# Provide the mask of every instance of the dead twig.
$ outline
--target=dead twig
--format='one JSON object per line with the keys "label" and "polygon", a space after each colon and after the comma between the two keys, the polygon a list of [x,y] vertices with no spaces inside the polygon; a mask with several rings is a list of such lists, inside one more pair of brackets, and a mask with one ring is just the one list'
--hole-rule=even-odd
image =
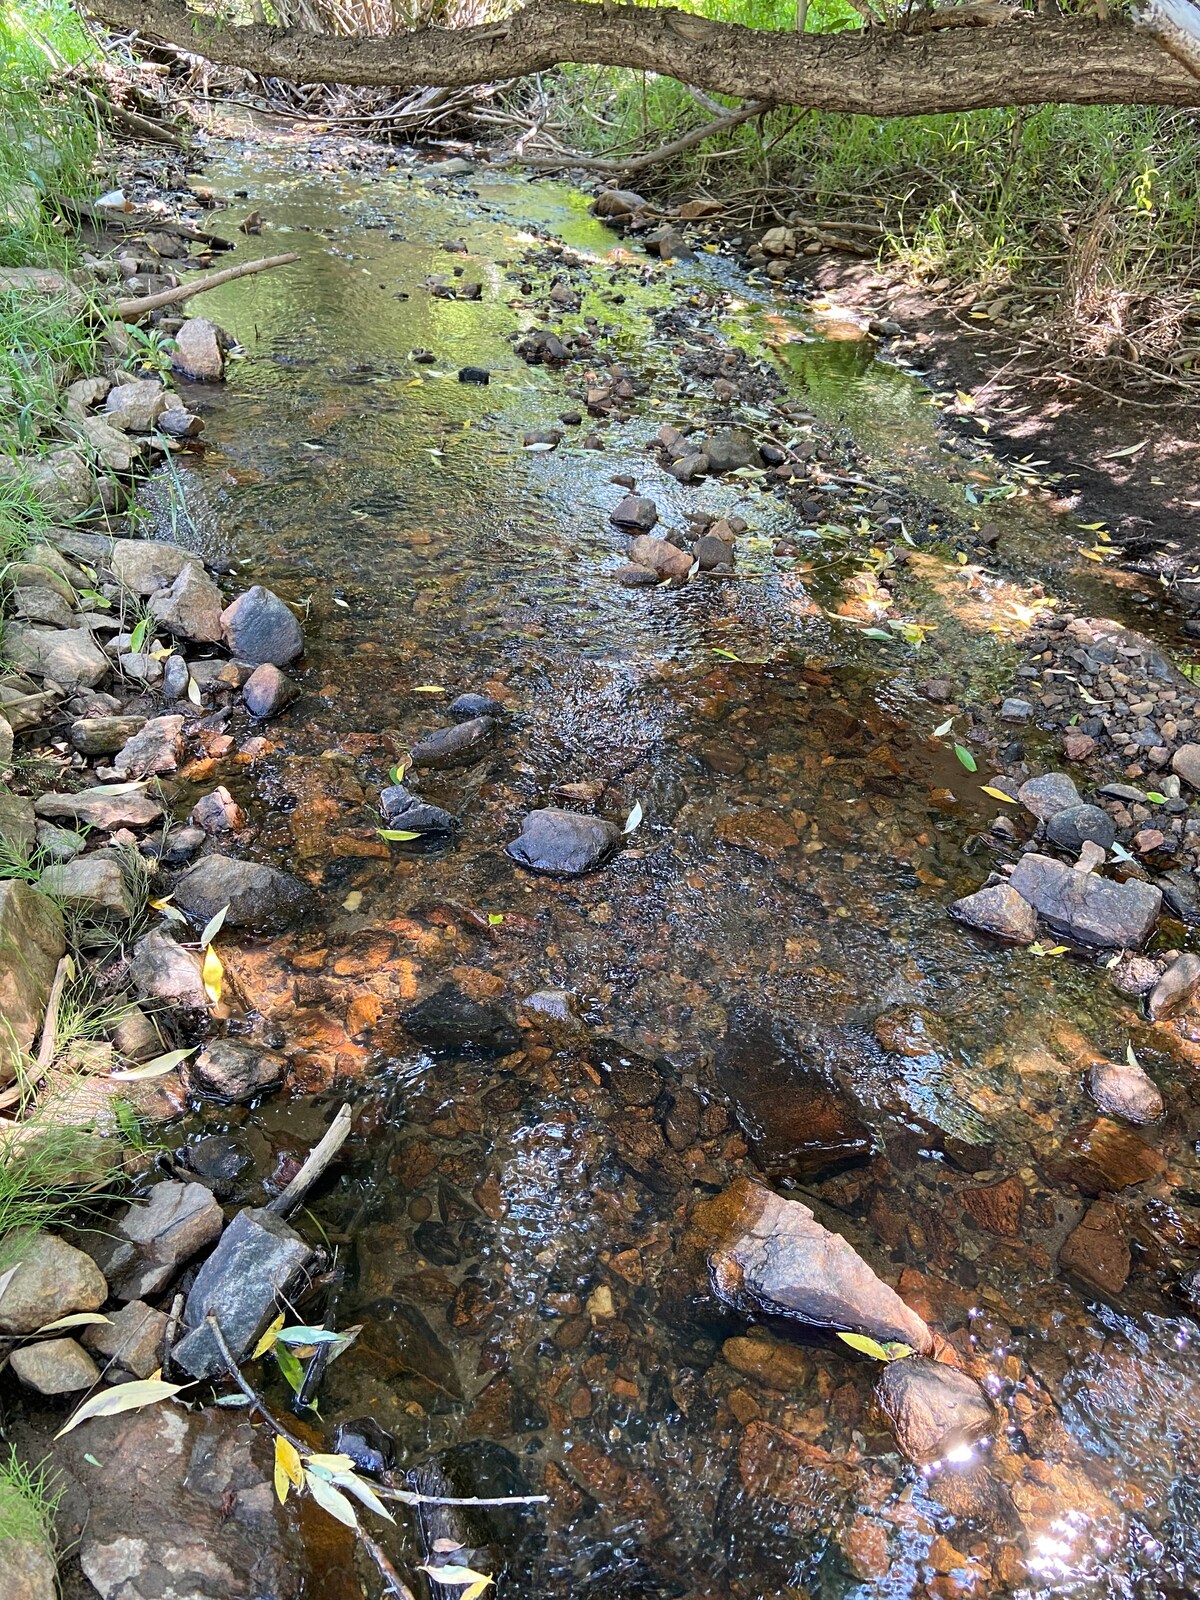
{"label": "dead twig", "polygon": [[283,1217],[295,1209],[331,1163],[349,1135],[351,1124],[351,1107],[344,1103],[320,1141],[284,1190],[271,1201],[266,1208],[270,1213]]}
{"label": "dead twig", "polygon": [[707,123],[652,151],[617,160],[568,155],[559,158],[529,157],[523,163],[539,170],[556,170],[568,167],[620,177],[630,177],[677,155],[762,114],[771,109],[769,102],[751,101]]}
{"label": "dead twig", "polygon": [[114,313],[123,321],[135,321],[152,312],[170,305],[179,304],[197,295],[242,277],[293,263],[301,258],[294,252],[242,263],[207,276],[197,281],[136,299],[118,301]]}

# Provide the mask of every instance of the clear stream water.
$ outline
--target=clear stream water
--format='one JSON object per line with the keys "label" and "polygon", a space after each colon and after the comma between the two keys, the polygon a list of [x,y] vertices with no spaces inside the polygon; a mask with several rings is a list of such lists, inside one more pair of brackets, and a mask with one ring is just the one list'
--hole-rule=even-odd
{"label": "clear stream water", "polygon": [[[226,386],[191,395],[207,422],[204,458],[182,465],[190,522],[173,531],[307,609],[301,700],[253,750],[214,765],[253,817],[252,853],[288,866],[320,887],[319,919],[272,943],[221,941],[237,1023],[285,1045],[303,1096],[215,1119],[256,1157],[234,1197],[254,1199],[346,1096],[358,1118],[349,1167],[314,1219],[337,1240],[357,1218],[338,1320],[364,1326],[321,1393],[325,1425],[368,1414],[396,1435],[404,1462],[434,1460],[460,1492],[546,1490],[550,1506],[455,1525],[471,1559],[513,1596],[1178,1596],[1200,1592],[1200,1407],[1191,1322],[1167,1290],[1200,1239],[1193,1062],[1187,1037],[1141,1024],[1095,966],[987,946],[950,921],[945,908],[988,870],[964,845],[995,811],[932,728],[944,715],[913,687],[936,666],[970,695],[1003,688],[1017,655],[995,625],[1046,573],[1075,602],[1125,603],[1100,575],[1075,573],[1061,525],[1036,493],[998,503],[1004,582],[922,553],[910,582],[940,626],[923,653],[872,644],[827,614],[837,586],[772,553],[797,516],[746,481],[678,486],[644,449],[660,422],[695,413],[646,314],[708,289],[735,293],[721,331],[780,365],[794,398],[859,441],[864,475],[961,517],[964,471],[994,486],[996,470],[946,447],[919,383],[858,344],[834,343],[711,256],[685,268],[650,267],[594,220],[569,188],[493,176],[455,185],[304,170],[304,145],[223,147],[210,177],[268,220],[239,256],[295,248],[299,264],[210,294],[203,307],[244,345]],[[808,1348],[779,1388],[733,1363],[741,1322],[698,1315],[680,1279],[678,1244],[688,1203],[756,1170],[812,1205],[978,1363],[1001,1416],[993,1444],[927,1473],[905,1466],[870,1409],[871,1366],[837,1349]],[[1064,1141],[1093,1114],[1082,1070],[1131,1042],[1164,1089],[1169,1115],[1148,1133],[1164,1171],[1118,1197],[1136,1259],[1128,1288],[1110,1304],[1057,1271],[1056,1252],[1088,1201],[1053,1172]],[[597,453],[569,439],[552,454],[522,451],[521,436],[577,402],[561,376],[521,362],[507,335],[535,321],[516,268],[536,225],[566,240],[590,262],[584,308],[614,329],[607,342],[651,387]],[[501,742],[479,767],[428,776],[422,792],[464,819],[454,847],[415,855],[379,841],[373,800],[392,763],[461,690],[498,693],[512,711]],[[632,593],[612,581],[625,544],[608,522],[625,471],[655,498],[668,531],[693,507],[745,516],[736,580]],[[531,1027],[517,1059],[425,1054],[403,1032],[403,1010],[446,980],[512,1008],[536,990],[568,990],[578,1022]],[[645,821],[603,872],[566,884],[520,873],[501,848],[561,783],[604,780],[598,810],[620,822],[640,802]],[[812,1170],[833,1083],[853,1100],[876,1153],[854,1166]],[[1020,1215],[985,1227],[962,1196],[1015,1177]],[[459,265],[484,288],[478,303],[433,298],[420,284]],[[345,1553],[313,1562],[313,1594],[348,1594]],[[424,1552],[412,1525],[379,1536],[409,1576]],[[488,388],[455,381],[465,362],[492,370]],[[811,540],[815,567],[840,548]]]}

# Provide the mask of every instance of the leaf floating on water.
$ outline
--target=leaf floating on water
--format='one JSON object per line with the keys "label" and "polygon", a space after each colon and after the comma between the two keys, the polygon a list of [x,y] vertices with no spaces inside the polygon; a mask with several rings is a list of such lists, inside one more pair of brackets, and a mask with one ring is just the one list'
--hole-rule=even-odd
{"label": "leaf floating on water", "polygon": [[54,1438],[61,1438],[85,1421],[99,1417],[112,1416],[147,1406],[172,1397],[188,1386],[183,1384],[170,1384],[156,1377],[122,1384],[93,1395],[81,1405]]}
{"label": "leaf floating on water", "polygon": [[318,1326],[295,1325],[280,1329],[276,1336],[278,1342],[289,1345],[307,1346],[338,1342],[343,1337],[337,1331]]}
{"label": "leaf floating on water", "polygon": [[358,1531],[359,1524],[353,1505],[340,1490],[332,1484],[311,1471],[305,1471],[305,1481],[309,1492],[318,1505],[337,1520],[354,1531]]}
{"label": "leaf floating on water", "polygon": [[974,773],[977,769],[977,763],[972,753],[963,745],[956,743],[954,749],[957,758],[962,766],[969,772]]}
{"label": "leaf floating on water", "polygon": [[298,1451],[292,1443],[281,1435],[275,1437],[274,1464],[274,1484],[277,1496],[281,1504],[286,1502],[290,1488],[302,1488],[304,1484],[304,1471],[302,1462]]}
{"label": "leaf floating on water", "polygon": [[421,838],[421,833],[408,830],[377,828],[377,832],[380,837],[389,842],[405,842]]}
{"label": "leaf floating on water", "polygon": [[188,1047],[170,1051],[136,1067],[118,1070],[107,1075],[109,1080],[121,1082],[144,1081],[165,1075],[176,1068],[199,1047]]}
{"label": "leaf floating on water", "polygon": [[271,1323],[260,1338],[251,1355],[251,1360],[257,1360],[261,1358],[272,1349],[280,1331],[285,1323],[285,1315],[281,1313]]}
{"label": "leaf floating on water", "polygon": [[839,1332],[837,1337],[852,1348],[877,1360],[886,1363],[891,1359],[887,1349],[878,1341],[868,1336],[849,1332]]}
{"label": "leaf floating on water", "polygon": [[170,897],[162,899],[151,900],[147,903],[154,909],[157,910],[171,921],[185,924],[187,920],[183,912],[176,906],[170,902]]}
{"label": "leaf floating on water", "polygon": [[210,944],[206,949],[202,969],[202,981],[209,1000],[214,1004],[220,1003],[223,986],[224,969],[221,960]]}
{"label": "leaf floating on water", "polygon": [[741,658],[734,652],[721,648],[714,647],[712,653],[725,659],[735,662],[740,662]]}
{"label": "leaf floating on water", "polygon": [[349,602],[342,598],[337,596],[333,596],[333,603],[342,608],[348,610],[352,609]]}
{"label": "leaf floating on water", "polygon": [[627,818],[623,830],[624,835],[632,833],[640,824],[643,819],[643,809],[639,800],[634,805]]}
{"label": "leaf floating on water", "polygon": [[230,908],[228,903],[209,920],[205,926],[198,941],[201,946],[209,946],[223,926]]}
{"label": "leaf floating on water", "polygon": [[994,785],[981,785],[981,792],[996,800],[1007,804],[1014,805],[1018,803],[1014,797]]}
{"label": "leaf floating on water", "polygon": [[439,1567],[423,1565],[417,1569],[426,1572],[433,1582],[463,1588],[464,1592],[460,1600],[477,1600],[494,1580],[488,1575],[481,1574],[468,1567],[455,1564]]}

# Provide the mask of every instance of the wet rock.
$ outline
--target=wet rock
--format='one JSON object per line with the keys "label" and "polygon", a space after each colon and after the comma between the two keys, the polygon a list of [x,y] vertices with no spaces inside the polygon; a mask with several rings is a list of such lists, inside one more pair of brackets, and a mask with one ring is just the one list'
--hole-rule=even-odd
{"label": "wet rock", "polygon": [[268,663],[281,668],[302,654],[304,646],[303,636],[299,621],[283,601],[271,591],[259,584],[238,596],[220,615],[221,627],[227,649],[240,660],[255,665]]}
{"label": "wet rock", "polygon": [[297,686],[273,663],[263,663],[256,667],[242,687],[243,701],[251,715],[260,719],[269,719],[279,714],[295,699],[299,692]]}
{"label": "wet rock", "polygon": [[630,546],[631,564],[653,570],[656,575],[656,580],[670,578],[678,580],[686,578],[693,564],[693,558],[666,539],[640,534],[632,540]]}
{"label": "wet rock", "polygon": [[204,424],[203,419],[182,407],[172,405],[159,416],[157,427],[159,432],[177,439],[195,438],[203,432]]}
{"label": "wet rock", "polygon": [[172,354],[172,369],[185,378],[199,382],[218,382],[224,376],[224,357],[222,331],[210,320],[200,317],[186,319],[175,335],[175,348]]}
{"label": "wet rock", "polygon": [[106,1323],[87,1328],[82,1335],[82,1342],[89,1351],[138,1378],[147,1378],[161,1366],[164,1338],[169,1319],[165,1313],[155,1310],[143,1301],[134,1299],[117,1310],[110,1312]]}
{"label": "wet rock", "polygon": [[570,1026],[578,1023],[572,995],[566,990],[540,990],[526,996],[521,1003],[522,1010],[550,1023]]}
{"label": "wet rock", "polygon": [[1082,802],[1074,781],[1066,773],[1051,772],[1042,776],[1029,780],[1021,786],[1017,793],[1017,800],[1039,821],[1047,821],[1059,812],[1079,806]]}
{"label": "wet rock", "polygon": [[1061,848],[1077,853],[1086,841],[1091,841],[1107,852],[1116,838],[1116,825],[1107,812],[1096,806],[1081,804],[1056,812],[1046,823],[1046,833],[1049,840]]}
{"label": "wet rock", "polygon": [[1098,1063],[1091,1068],[1088,1077],[1088,1091],[1102,1110],[1136,1125],[1144,1125],[1155,1121],[1163,1115],[1164,1105],[1159,1089],[1143,1068],[1128,1061]]}
{"label": "wet rock", "polygon": [[145,1000],[156,1000],[188,1009],[203,1010],[207,1007],[207,997],[202,978],[202,962],[195,952],[183,949],[165,930],[154,929],[136,945],[130,965],[130,979],[138,996]]}
{"label": "wet rock", "polygon": [[115,1297],[123,1301],[140,1300],[165,1288],[181,1265],[219,1238],[223,1225],[223,1211],[208,1189],[200,1183],[169,1180],[153,1185],[145,1202],[131,1204],[119,1218],[107,1225],[93,1251]]}
{"label": "wet rock", "polygon": [[959,1196],[963,1208],[979,1226],[1001,1237],[1013,1238],[1018,1235],[1027,1197],[1025,1187],[1019,1178],[1010,1176],[995,1184],[964,1189]]}
{"label": "wet rock", "polygon": [[709,571],[730,565],[732,561],[732,549],[726,542],[715,535],[707,534],[698,540],[692,552],[693,559],[698,562],[702,571]]}
{"label": "wet rock", "polygon": [[1134,878],[1122,883],[1092,875],[1076,873],[1068,865],[1046,856],[1031,852],[1022,857],[1011,875],[1011,887],[1029,902],[1054,930],[1086,944],[1124,948],[1139,948],[1151,934],[1161,908],[1162,896],[1158,888]]}
{"label": "wet rock", "polygon": [[1085,1194],[1094,1195],[1119,1191],[1160,1175],[1167,1167],[1164,1158],[1136,1133],[1107,1118],[1097,1118],[1080,1127],[1067,1141],[1059,1153],[1044,1163],[1051,1177],[1073,1183]]}
{"label": "wet rock", "polygon": [[655,587],[661,581],[659,573],[654,568],[634,563],[626,563],[615,570],[613,576],[622,587],[633,589]]}
{"label": "wet rock", "polygon": [[529,812],[523,821],[521,835],[506,847],[505,852],[512,860],[532,871],[567,877],[577,876],[596,869],[618,848],[622,837],[621,831],[612,823],[603,818],[555,808],[543,808]]}
{"label": "wet rock", "polygon": [[13,1372],[22,1383],[39,1393],[49,1396],[71,1393],[88,1388],[100,1380],[100,1371],[92,1357],[72,1338],[65,1337],[26,1345],[12,1351],[8,1360]]}
{"label": "wet rock", "polygon": [[397,1458],[396,1439],[371,1418],[363,1417],[340,1423],[335,1434],[334,1450],[349,1455],[358,1470],[376,1476],[391,1470],[395,1465]]}
{"label": "wet rock", "polygon": [[147,719],[140,716],[97,716],[78,719],[71,724],[70,739],[73,747],[82,754],[90,756],[116,754],[143,728]]}
{"label": "wet rock", "polygon": [[442,808],[425,802],[403,785],[394,785],[382,790],[380,797],[381,811],[389,829],[424,834],[438,834],[452,832],[457,826],[457,819]]}
{"label": "wet rock", "polygon": [[1096,1201],[1091,1204],[1083,1217],[1061,1247],[1058,1259],[1060,1268],[1105,1294],[1118,1295],[1125,1287],[1132,1265],[1131,1253],[1116,1209],[1111,1203]]}
{"label": "wet rock", "polygon": [[162,774],[176,770],[182,755],[182,733],[184,718],[180,715],[165,715],[148,720],[125,744],[115,756],[112,765],[118,771],[130,777],[140,777]]}
{"label": "wet rock", "polygon": [[1200,791],[1200,744],[1188,743],[1180,746],[1174,753],[1171,760],[1171,769],[1178,776],[1192,789]]}
{"label": "wet rock", "polygon": [[1157,984],[1162,971],[1160,963],[1148,957],[1125,953],[1109,972],[1109,980],[1119,992],[1134,997],[1148,994]]}
{"label": "wet rock", "polygon": [[780,1021],[759,1010],[738,1005],[731,1008],[726,1034],[715,1054],[719,1085],[732,1102],[737,1121],[751,1144],[756,1163],[770,1176],[805,1177],[869,1158],[876,1148],[873,1133],[862,1121],[852,1103],[802,1041]]}
{"label": "wet rock", "polygon": [[776,859],[785,851],[799,845],[799,837],[789,821],[775,809],[764,807],[746,807],[720,817],[714,826],[714,836],[723,843],[747,850],[768,860]]}
{"label": "wet rock", "polygon": [[648,497],[632,494],[621,501],[611,514],[611,521],[619,527],[636,530],[645,533],[655,526],[658,520],[658,513],[654,501]]}
{"label": "wet rock", "polygon": [[818,1224],[811,1210],[798,1201],[787,1200],[749,1179],[738,1179],[721,1196],[700,1203],[693,1212],[690,1238],[705,1250],[711,1282],[720,1298],[739,1311],[771,1314],[815,1327],[860,1332],[881,1341],[901,1341],[924,1353],[932,1348],[930,1328],[872,1270],[845,1239]]}
{"label": "wet rock", "polygon": [[951,916],[973,928],[1011,942],[1024,945],[1032,943],[1037,935],[1037,916],[1032,906],[1009,884],[997,884],[955,901],[950,908]]}
{"label": "wet rock", "polygon": [[227,788],[219,786],[215,790],[200,798],[192,809],[190,821],[208,835],[215,835],[236,831],[245,825],[245,817]]}
{"label": "wet rock", "polygon": [[468,692],[460,695],[447,707],[448,714],[457,721],[467,721],[482,717],[498,718],[504,714],[505,708],[499,701],[488,695]]}
{"label": "wet rock", "polygon": [[[109,1296],[104,1277],[90,1256],[51,1233],[35,1232],[24,1237],[18,1248],[16,1271],[0,1286],[0,1334],[28,1335],[73,1312],[98,1310]],[[12,1263],[11,1256],[5,1265],[5,1274]]]}
{"label": "wet rock", "polygon": [[222,615],[223,599],[220,591],[198,562],[188,562],[168,588],[159,590],[151,596],[149,609],[156,621],[175,637],[199,644],[215,644],[221,642],[223,635]]}
{"label": "wet rock", "polygon": [[454,984],[445,984],[408,1011],[404,1018],[405,1030],[419,1043],[433,1049],[476,1049],[506,1054],[519,1047],[520,1036],[511,1019],[501,1007],[491,1002],[479,1002],[469,997]]}
{"label": "wet rock", "polygon": [[78,825],[109,832],[122,828],[139,828],[159,820],[164,813],[161,804],[144,792],[113,793],[102,787],[68,793],[46,792],[33,803],[37,816],[53,820],[66,819]]}
{"label": "wet rock", "polygon": [[482,715],[430,733],[416,742],[410,752],[414,768],[442,769],[473,763],[479,759],[493,738],[497,725],[493,718]]}
{"label": "wet rock", "polygon": [[236,1136],[214,1134],[201,1137],[186,1147],[185,1158],[190,1169],[219,1196],[225,1197],[230,1194],[238,1177],[255,1163],[250,1150]]}
{"label": "wet rock", "polygon": [[198,564],[195,554],[181,546],[164,541],[150,540],[118,539],[113,541],[108,562],[119,584],[124,588],[140,596],[147,597],[169,588],[186,568]]}
{"label": "wet rock", "polygon": [[120,857],[114,853],[102,850],[48,866],[39,879],[39,887],[47,894],[71,907],[124,920],[132,918],[141,908],[135,900]]}
{"label": "wet rock", "polygon": [[995,1426],[995,1412],[986,1394],[977,1382],[963,1371],[931,1360],[915,1357],[889,1363],[882,1371],[875,1387],[875,1398],[903,1454],[916,1465],[926,1465],[939,1460],[990,1435]]}
{"label": "wet rock", "polygon": [[206,1316],[214,1316],[236,1361],[247,1354],[278,1310],[286,1306],[290,1294],[312,1255],[309,1246],[287,1223],[265,1209],[247,1209],[238,1213],[225,1231],[212,1254],[200,1269],[187,1299],[182,1323],[187,1331],[174,1350],[173,1362],[180,1370],[195,1378],[212,1377],[225,1371],[225,1363],[210,1330],[204,1326]]}
{"label": "wet rock", "polygon": [[96,686],[108,675],[112,664],[84,629],[49,629],[25,626],[11,621],[5,627],[4,648],[6,660],[18,670],[50,681],[66,690]]}
{"label": "wet rock", "polygon": [[255,1099],[282,1084],[288,1068],[284,1056],[235,1039],[218,1039],[209,1042],[198,1056],[189,1061],[186,1068],[189,1091],[200,1095],[231,1102],[243,1102]]}
{"label": "wet rock", "polygon": [[180,908],[203,923],[228,906],[227,921],[230,926],[245,927],[264,932],[277,932],[295,923],[309,906],[310,894],[305,885],[291,875],[264,864],[215,854],[202,858],[186,871],[175,885],[175,899]]}
{"label": "wet rock", "polygon": [[718,475],[748,467],[760,467],[762,463],[758,449],[750,435],[741,430],[719,430],[711,435],[705,443],[703,452],[707,459],[709,472]]}
{"label": "wet rock", "polygon": [[1200,957],[1186,952],[1175,959],[1158,980],[1150,994],[1147,1007],[1150,1018],[1156,1021],[1178,1009],[1192,999],[1200,985]]}
{"label": "wet rock", "polygon": [[764,1331],[755,1330],[748,1335],[729,1338],[722,1345],[722,1356],[734,1370],[754,1379],[766,1387],[786,1394],[806,1386],[812,1374],[812,1362],[808,1355],[797,1346],[771,1336]]}
{"label": "wet rock", "polygon": [[458,382],[468,385],[485,386],[490,385],[490,372],[486,369],[473,366],[465,366],[458,371]]}
{"label": "wet rock", "polygon": [[649,202],[637,192],[613,188],[600,190],[593,202],[591,208],[596,216],[616,220],[627,219],[639,211],[649,209]]}
{"label": "wet rock", "polygon": [[37,1037],[58,962],[66,951],[62,913],[50,898],[19,879],[0,880],[0,1011],[5,1023],[0,1038],[0,1085],[11,1082]]}
{"label": "wet rock", "polygon": [[163,384],[157,378],[136,380],[118,385],[109,390],[105,403],[105,412],[111,425],[128,432],[144,434],[152,431],[158,418],[168,406]]}

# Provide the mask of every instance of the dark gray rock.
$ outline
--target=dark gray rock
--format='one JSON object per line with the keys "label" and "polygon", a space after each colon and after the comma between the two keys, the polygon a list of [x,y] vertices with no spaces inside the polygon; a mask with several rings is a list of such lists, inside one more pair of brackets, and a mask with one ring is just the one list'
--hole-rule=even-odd
{"label": "dark gray rock", "polygon": [[186,564],[169,587],[155,592],[150,598],[149,609],[158,623],[175,637],[199,644],[213,644],[221,642],[223,596],[197,560]]}
{"label": "dark gray rock", "polygon": [[186,871],[175,885],[175,900],[180,909],[204,923],[228,905],[227,921],[229,925],[269,932],[279,931],[295,923],[307,909],[311,898],[309,889],[293,876],[265,864],[214,854],[202,858]]}
{"label": "dark gray rock", "polygon": [[655,587],[661,580],[658,572],[652,568],[633,562],[621,565],[614,573],[617,582],[623,587],[633,589]]}
{"label": "dark gray rock", "polygon": [[1052,772],[1029,780],[1021,786],[1017,793],[1017,800],[1039,821],[1046,821],[1058,813],[1081,805],[1081,798],[1074,782],[1069,775],[1059,772]]}
{"label": "dark gray rock", "polygon": [[180,1266],[220,1237],[223,1225],[222,1209],[204,1185],[167,1180],[154,1185],[145,1201],[132,1204],[98,1236],[92,1251],[115,1296],[125,1302],[155,1295],[168,1284]]}
{"label": "dark gray rock", "polygon": [[255,665],[267,663],[281,668],[302,654],[304,646],[303,636],[299,621],[283,601],[271,591],[260,585],[256,585],[236,598],[221,614],[222,633],[230,653],[240,660]]}
{"label": "dark gray rock", "polygon": [[249,1101],[279,1086],[286,1076],[287,1062],[283,1056],[243,1041],[232,1039],[218,1039],[209,1042],[200,1053],[187,1064],[188,1087],[193,1093],[230,1102]]}
{"label": "dark gray rock", "polygon": [[612,512],[610,520],[619,527],[630,529],[640,532],[648,532],[658,522],[658,513],[655,503],[647,497],[632,494],[625,497]]}
{"label": "dark gray rock", "polygon": [[703,453],[707,458],[709,471],[717,475],[747,467],[761,467],[762,463],[758,448],[749,434],[739,429],[715,431],[704,444]]}
{"label": "dark gray rock", "polygon": [[299,691],[296,685],[275,665],[269,662],[258,665],[243,686],[242,691],[244,703],[252,716],[262,719],[268,719],[279,714],[295,699]]}
{"label": "dark gray rock", "polygon": [[1031,719],[1034,709],[1032,704],[1027,700],[1017,697],[1008,697],[1003,702],[1000,709],[1001,720],[1022,725]]}
{"label": "dark gray rock", "polygon": [[195,952],[183,949],[169,933],[162,929],[152,929],[135,947],[130,966],[130,979],[139,998],[159,1001],[189,1009],[202,1010],[206,1008],[207,998],[203,983],[201,959]]}
{"label": "dark gray rock", "polygon": [[599,867],[619,846],[622,836],[620,829],[603,818],[555,808],[544,808],[530,812],[524,819],[520,836],[506,847],[506,854],[520,865],[537,872],[567,877],[580,875]]}
{"label": "dark gray rock", "polygon": [[717,567],[731,565],[733,557],[732,547],[717,536],[708,534],[698,540],[692,552],[693,558],[699,562],[701,571],[710,571]]}
{"label": "dark gray rock", "polygon": [[1054,813],[1045,824],[1048,840],[1061,848],[1077,853],[1089,839],[1106,852],[1116,839],[1116,825],[1107,812],[1093,805],[1081,804]]}
{"label": "dark gray rock", "polygon": [[474,366],[465,366],[458,371],[458,381],[463,384],[481,386],[486,386],[490,384],[490,372],[486,369]]}
{"label": "dark gray rock", "polygon": [[457,721],[466,721],[481,717],[498,717],[504,714],[505,707],[494,698],[483,694],[467,692],[458,696],[447,708],[450,715]]}
{"label": "dark gray rock", "polygon": [[889,1363],[880,1374],[874,1396],[904,1455],[918,1466],[941,1460],[958,1448],[968,1447],[991,1434],[996,1424],[995,1410],[981,1386],[971,1376],[954,1367],[919,1357]]}
{"label": "dark gray rock", "polygon": [[521,1036],[507,1013],[495,1003],[474,1001],[455,985],[446,984],[412,1008],[403,1019],[406,1030],[419,1043],[435,1049],[476,1049],[507,1054],[518,1047]]}
{"label": "dark gray rock", "polygon": [[472,763],[480,758],[493,736],[496,728],[495,719],[482,715],[433,732],[416,741],[410,752],[413,764],[417,768],[441,769]]}
{"label": "dark gray rock", "polygon": [[1147,939],[1161,910],[1162,894],[1156,887],[1136,879],[1119,882],[1073,871],[1071,867],[1051,857],[1031,852],[1021,857],[1010,879],[1012,888],[1029,902],[1055,931],[1086,944],[1120,948],[1139,948]]}
{"label": "dark gray rock", "polygon": [[246,1209],[237,1214],[198,1274],[187,1299],[183,1317],[184,1335],[173,1351],[173,1364],[194,1378],[210,1378],[226,1371],[225,1363],[205,1319],[214,1316],[235,1360],[241,1360],[250,1350],[273,1317],[286,1308],[289,1297],[312,1254],[309,1246],[286,1222],[264,1209]]}
{"label": "dark gray rock", "polygon": [[383,789],[380,798],[381,812],[389,828],[423,834],[451,833],[457,826],[457,819],[442,808],[425,802],[403,785],[396,785]]}
{"label": "dark gray rock", "polygon": [[1024,945],[1032,943],[1037,936],[1037,916],[1032,906],[1008,884],[999,884],[984,888],[953,903],[949,912],[955,919],[998,938]]}

